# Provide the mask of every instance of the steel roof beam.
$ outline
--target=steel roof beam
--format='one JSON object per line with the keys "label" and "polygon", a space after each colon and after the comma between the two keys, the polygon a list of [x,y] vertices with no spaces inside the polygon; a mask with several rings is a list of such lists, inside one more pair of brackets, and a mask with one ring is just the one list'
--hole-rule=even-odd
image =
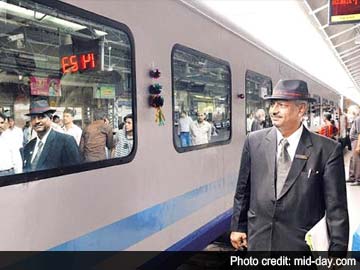
{"label": "steel roof beam", "polygon": [[359,48],[355,50],[354,50],[351,52],[340,56],[340,58],[344,58],[349,56],[355,53],[360,51],[360,48]]}
{"label": "steel roof beam", "polygon": [[333,46],[335,47],[333,48],[336,48],[346,44],[355,40],[357,38],[355,37],[350,39],[349,39],[343,42]]}
{"label": "steel roof beam", "polygon": [[355,72],[357,73],[351,74],[352,77],[357,76],[360,74],[359,72]]}
{"label": "steel roof beam", "polygon": [[357,67],[350,71],[350,70],[348,71],[352,74],[353,74],[358,71],[360,70],[360,68],[358,65]]}
{"label": "steel roof beam", "polygon": [[360,58],[360,55],[358,55],[356,56],[351,58],[342,62],[345,64],[348,63],[354,60],[355,59]]}
{"label": "steel roof beam", "polygon": [[355,74],[359,73],[360,69],[360,67],[357,68],[352,71],[350,71],[351,76],[352,75],[356,75]]}
{"label": "steel roof beam", "polygon": [[346,53],[351,51],[360,47],[360,45],[354,44],[356,45],[352,47],[343,51],[339,52],[339,56],[340,55],[346,54]]}
{"label": "steel roof beam", "polygon": [[357,66],[359,62],[360,64],[360,61],[356,61],[356,62],[346,65],[349,70],[349,67],[354,67],[356,65]]}
{"label": "steel roof beam", "polygon": [[347,29],[337,33],[329,37],[329,39],[332,39],[339,36],[352,30],[355,28],[357,28],[360,24],[357,24],[349,28],[347,28]]}
{"label": "steel roof beam", "polygon": [[354,65],[350,68],[348,68],[349,72],[357,69],[360,67],[360,64],[355,64],[357,65]]}
{"label": "steel roof beam", "polygon": [[323,24],[325,25],[321,25],[319,28],[322,30],[330,26],[328,25],[330,24]]}
{"label": "steel roof beam", "polygon": [[311,12],[308,14],[313,15],[321,11],[326,8],[328,8],[328,4],[326,4],[316,9],[311,11]]}

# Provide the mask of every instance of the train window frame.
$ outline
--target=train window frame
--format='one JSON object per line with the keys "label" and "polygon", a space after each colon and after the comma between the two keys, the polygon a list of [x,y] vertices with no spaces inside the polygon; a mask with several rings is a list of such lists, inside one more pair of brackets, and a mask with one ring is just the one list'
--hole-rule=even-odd
{"label": "train window frame", "polygon": [[[273,90],[273,82],[271,77],[255,71],[248,69],[245,72],[245,86],[244,84],[245,100],[244,114],[245,122],[245,134],[247,134],[251,132],[250,130],[248,133],[247,117],[248,101],[247,85],[248,75],[249,73],[253,73],[254,75],[262,77],[262,78],[265,82],[266,79],[270,84],[270,89],[268,93],[266,93],[271,95]],[[264,105],[264,109],[266,113],[267,112],[269,112],[265,110],[270,106],[270,103],[268,101],[265,100],[263,101]],[[253,114],[253,118],[255,117]]]}
{"label": "train window frame", "polygon": [[119,158],[114,158],[85,163],[59,168],[54,168],[29,172],[24,172],[17,174],[2,176],[0,178],[0,187],[36,181],[66,175],[83,172],[115,166],[131,162],[135,157],[137,150],[138,143],[137,132],[137,119],[136,88],[136,70],[135,41],[132,33],[129,27],[125,24],[100,15],[66,3],[54,0],[50,3],[46,0],[31,0],[27,2],[30,2],[34,4],[33,9],[39,9],[38,4],[51,11],[49,14],[53,15],[52,12],[61,18],[65,18],[68,16],[74,18],[80,18],[89,23],[95,23],[118,30],[126,34],[129,42],[131,62],[131,82],[132,88],[131,99],[133,126],[133,146],[129,155]]}
{"label": "train window frame", "polygon": [[[171,54],[171,85],[172,93],[171,91],[172,97],[172,129],[173,133],[172,135],[173,143],[175,150],[179,153],[183,153],[196,150],[223,145],[230,144],[232,137],[232,75],[230,63],[222,59],[215,57],[203,52],[186,46],[178,43],[177,43],[172,47]],[[177,128],[175,125],[175,97],[174,66],[174,55],[176,50],[181,50],[187,53],[202,57],[207,59],[211,61],[225,66],[228,71],[230,80],[229,81],[229,94],[228,92],[229,98],[229,118],[230,124],[229,135],[228,139],[219,141],[212,142],[204,144],[187,146],[188,147],[182,147],[177,145],[175,137],[177,133]]]}

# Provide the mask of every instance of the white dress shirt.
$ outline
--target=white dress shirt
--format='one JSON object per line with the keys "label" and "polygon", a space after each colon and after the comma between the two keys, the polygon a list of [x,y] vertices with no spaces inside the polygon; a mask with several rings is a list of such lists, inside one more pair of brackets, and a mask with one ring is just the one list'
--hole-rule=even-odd
{"label": "white dress shirt", "polygon": [[0,171],[14,169],[15,173],[21,173],[22,171],[22,160],[19,149],[17,145],[13,143],[13,141],[10,136],[10,133],[4,132],[0,135]]}
{"label": "white dress shirt", "polygon": [[23,133],[22,129],[16,126],[14,126],[13,129],[8,128],[5,132],[6,133],[8,133],[9,137],[9,138],[12,142],[12,144],[16,146],[19,149],[23,147]]}
{"label": "white dress shirt", "polygon": [[35,146],[33,152],[31,160],[32,163],[38,151],[38,146],[40,141],[42,141],[43,145],[42,149],[44,148],[47,138],[52,128],[51,127],[45,135],[44,135],[42,139],[41,140],[38,136],[37,138]]}
{"label": "white dress shirt", "polygon": [[62,127],[64,133],[73,136],[75,138],[77,145],[79,145],[81,140],[82,132],[81,128],[74,124],[72,124],[72,126],[68,129],[67,130],[65,125],[63,128]]}
{"label": "white dress shirt", "polygon": [[[289,144],[289,145],[287,148],[287,150],[291,159],[292,162],[295,156],[296,150],[298,146],[303,130],[303,125],[301,125],[295,132],[288,137],[286,138]],[[276,128],[277,136],[277,159],[279,158],[280,154],[281,151],[279,151],[280,147],[280,141],[284,138],[280,131],[277,129]]]}
{"label": "white dress shirt", "polygon": [[191,118],[192,117],[186,116],[185,117],[181,117],[179,118],[178,127],[178,134],[180,134],[180,132],[190,132],[190,127],[193,122]]}
{"label": "white dress shirt", "polygon": [[201,123],[197,122],[199,121],[195,121],[191,124],[190,128],[192,143],[193,145],[208,144],[211,138],[211,126],[208,121],[204,121]]}

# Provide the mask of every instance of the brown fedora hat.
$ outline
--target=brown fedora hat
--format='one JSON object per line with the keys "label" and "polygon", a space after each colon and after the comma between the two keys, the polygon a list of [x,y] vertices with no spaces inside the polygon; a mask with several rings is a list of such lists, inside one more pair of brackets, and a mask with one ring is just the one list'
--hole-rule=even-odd
{"label": "brown fedora hat", "polygon": [[308,91],[307,83],[305,81],[299,80],[280,80],[276,85],[273,90],[272,95],[266,96],[263,98],[266,100],[306,100],[310,102],[315,102],[316,100],[315,99],[310,97],[310,95]]}
{"label": "brown fedora hat", "polygon": [[33,100],[30,105],[30,109],[28,114],[24,114],[27,116],[36,115],[45,113],[50,112],[48,113],[53,113],[57,110],[50,108],[47,100],[43,100]]}

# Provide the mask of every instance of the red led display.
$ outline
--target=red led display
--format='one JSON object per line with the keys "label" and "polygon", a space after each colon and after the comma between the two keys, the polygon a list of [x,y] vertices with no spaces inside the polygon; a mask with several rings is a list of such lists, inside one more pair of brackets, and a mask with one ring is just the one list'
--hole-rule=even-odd
{"label": "red led display", "polygon": [[360,21],[360,0],[330,0],[330,21],[329,19],[330,24],[345,23],[352,23]]}
{"label": "red led display", "polygon": [[94,53],[88,53],[84,54],[76,55],[65,56],[61,58],[61,66],[62,72],[63,74],[70,73],[75,73],[79,71],[79,70],[82,71],[91,69],[95,69],[96,65]]}

